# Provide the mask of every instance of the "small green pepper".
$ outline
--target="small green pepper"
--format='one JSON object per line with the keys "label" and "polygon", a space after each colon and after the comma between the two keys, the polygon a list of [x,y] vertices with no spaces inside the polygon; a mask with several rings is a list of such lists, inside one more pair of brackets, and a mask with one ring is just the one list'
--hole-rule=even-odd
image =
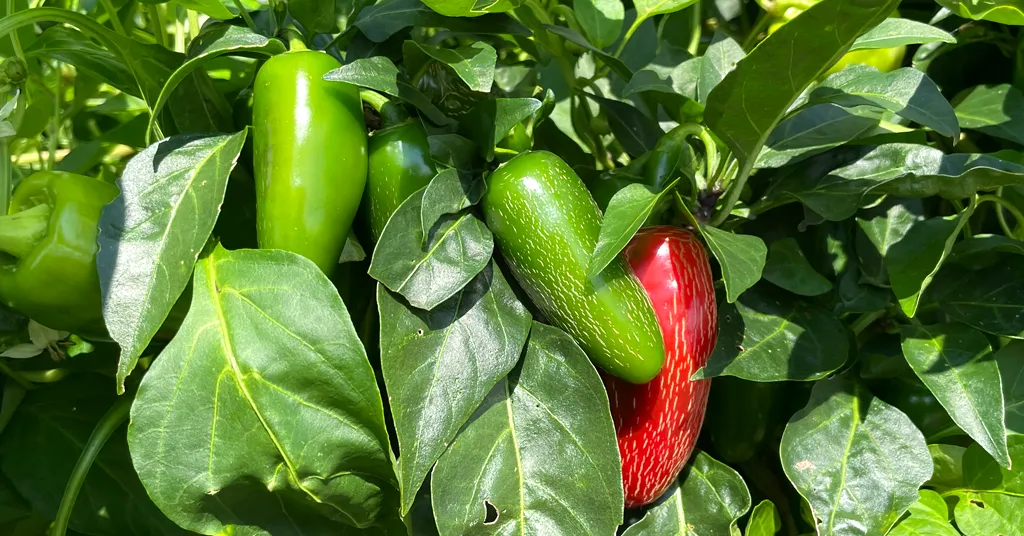
{"label": "small green pepper", "polygon": [[0,250],[10,255],[7,260],[0,260],[0,299],[4,304],[53,329],[72,332],[85,337],[105,338],[106,334],[101,307],[101,294],[96,262],[98,223],[103,207],[118,195],[117,186],[88,177],[64,172],[40,171],[23,180],[14,191],[8,216],[0,217]]}
{"label": "small green pepper", "polygon": [[270,58],[259,70],[255,83],[253,99],[253,114],[258,243],[261,248],[282,249],[301,254],[314,262],[328,275],[335,270],[362,196],[367,172],[367,139],[361,104],[357,88],[348,84],[322,80],[326,73],[341,66],[339,62],[326,53],[313,51],[293,51]]}
{"label": "small green pepper", "polygon": [[593,360],[608,372],[632,383],[644,383],[655,377],[662,368],[665,352],[659,325],[649,298],[621,254],[594,281],[587,278],[587,268],[599,236],[602,218],[601,212],[577,174],[561,159],[549,152],[535,151],[521,154],[505,163],[487,178],[487,189],[481,203],[485,220],[514,276],[535,304],[552,322],[572,335]]}
{"label": "small green pepper", "polygon": [[401,204],[412,194],[427,185],[435,174],[435,170],[426,133],[418,121],[407,121],[375,132],[369,138],[369,166],[361,210],[368,225],[373,243],[379,239],[387,222]]}

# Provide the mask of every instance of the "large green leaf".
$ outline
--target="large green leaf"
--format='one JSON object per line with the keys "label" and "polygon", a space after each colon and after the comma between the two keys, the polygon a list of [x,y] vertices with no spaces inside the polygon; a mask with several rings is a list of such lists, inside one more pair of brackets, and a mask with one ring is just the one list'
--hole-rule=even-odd
{"label": "large green leaf", "polygon": [[923,294],[933,280],[952,248],[955,239],[970,217],[973,209],[969,208],[960,214],[944,217],[936,217],[914,223],[902,239],[892,245],[886,253],[885,261],[890,283],[904,313],[910,317],[915,316]]}
{"label": "large green leaf", "polygon": [[1019,277],[1024,271],[1024,255],[1005,255],[995,264],[975,271],[955,264],[940,272],[933,285],[935,289],[934,299],[952,319],[993,334],[1020,339],[1024,337],[1024,278]]}
{"label": "large green leaf", "polygon": [[623,496],[618,449],[606,393],[597,371],[574,341],[561,330],[534,322],[521,364],[489,393],[483,403],[437,463],[431,480],[432,502],[441,536],[467,534],[612,534],[622,520]]}
{"label": "large green leaf", "polygon": [[528,118],[541,107],[541,102],[533,98],[499,98],[483,100],[474,105],[459,121],[460,130],[477,144],[486,159],[493,159],[494,149],[498,142],[508,134],[516,124]]}
{"label": "large green leaf", "polygon": [[641,520],[627,529],[622,536],[732,536],[737,532],[736,521],[749,510],[751,505],[750,494],[741,476],[734,470],[701,451],[697,451],[677,479],[653,508],[649,510]]}
{"label": "large green leaf", "polygon": [[431,9],[419,0],[383,0],[361,10],[354,24],[371,40],[380,44],[402,29],[413,26],[420,27],[443,27],[457,32],[507,34],[529,36],[531,32],[516,20],[506,15],[494,13],[472,18],[446,17]]}
{"label": "large green leaf", "polygon": [[855,243],[862,276],[866,281],[879,286],[887,286],[889,279],[886,268],[885,259],[891,248],[905,238],[910,230],[923,218],[921,203],[913,200],[895,200],[890,198],[878,206],[862,211],[856,219],[858,227]]}
{"label": "large green leaf", "polygon": [[618,39],[623,25],[624,13],[624,7],[621,0],[573,0],[572,4],[576,19],[587,38],[593,45],[599,48],[603,48],[612,44]]}
{"label": "large green leaf", "polygon": [[932,475],[932,462],[923,435],[902,412],[869,394],[859,383],[842,377],[816,382],[807,406],[792,417],[783,434],[780,450],[783,467],[788,478],[809,503],[820,534],[865,535],[884,534],[918,498],[918,488]]}
{"label": "large green leaf", "polygon": [[729,375],[755,381],[812,380],[824,377],[844,364],[848,353],[848,343],[846,329],[837,317],[828,310],[788,297],[781,297],[756,287],[743,295],[734,305],[720,305],[719,314],[720,327],[716,346],[706,366],[695,374],[693,378],[707,378],[723,375]]}
{"label": "large green leaf", "polygon": [[429,310],[451,297],[463,287],[489,263],[494,246],[492,233],[477,216],[468,211],[446,217],[433,226],[427,236],[422,233],[421,210],[425,188],[419,190],[404,201],[387,223],[375,248],[368,273],[390,289],[402,295],[413,305],[419,308]]}
{"label": "large green leaf", "polygon": [[358,59],[328,73],[324,76],[325,80],[344,82],[378,91],[406,101],[422,111],[427,118],[439,125],[448,125],[454,122],[446,116],[431,102],[429,98],[407,82],[401,79],[398,69],[391,60],[383,56],[375,56],[370,58]]}
{"label": "large green leaf", "polygon": [[141,96],[138,84],[129,66],[115,53],[99,45],[77,29],[57,24],[48,28],[25,50],[26,58],[56,59],[74,66],[82,71],[97,77],[118,89],[134,96]]}
{"label": "large green leaf", "polygon": [[497,56],[493,47],[483,42],[476,42],[471,45],[452,49],[438,48],[415,42],[411,42],[426,55],[450,67],[466,84],[471,90],[481,92],[490,92],[494,79]]}
{"label": "large green leaf", "polygon": [[381,399],[372,370],[345,307],[332,284],[312,262],[296,254],[278,250],[246,250],[230,252],[218,247],[196,265],[192,306],[178,334],[155,361],[143,379],[133,406],[128,436],[134,465],[149,495],[170,518],[186,529],[208,534],[224,531],[228,524],[275,534],[342,533],[347,525],[366,526],[379,520],[396,492]]}
{"label": "large green leaf", "polygon": [[753,510],[744,532],[744,536],[774,536],[778,531],[782,529],[782,523],[777,509],[771,501],[766,499],[759,503]]}
{"label": "large green leaf", "polygon": [[937,0],[937,3],[962,18],[978,20],[984,20],[1013,25],[1024,25],[1024,4],[1019,0]]}
{"label": "large green leaf", "polygon": [[955,508],[955,517],[958,527],[965,536],[989,536],[996,534],[1007,536],[1018,536],[1024,532],[1024,436],[1012,435],[1007,438],[1012,470],[1002,467],[977,444],[969,446],[963,456],[964,487],[955,492],[959,500]]}
{"label": "large green leaf", "polygon": [[1006,430],[1004,420],[1004,401],[999,369],[988,341],[982,333],[961,324],[946,324],[930,326],[912,325],[902,327],[902,344],[904,356],[914,371],[958,425],[1005,466],[1010,462],[1006,447]]}
{"label": "large green leaf", "polygon": [[423,480],[435,462],[494,385],[509,372],[518,361],[530,327],[530,315],[517,299],[499,270],[491,264],[461,291],[428,312],[415,309],[379,285],[377,296],[381,322],[381,362],[395,424],[401,456],[398,473],[402,484],[403,511],[408,511]]}
{"label": "large green leaf", "polygon": [[901,521],[889,532],[889,536],[959,536],[959,532],[949,523],[947,506],[941,495],[932,490],[920,489],[918,501],[911,505],[908,510],[909,516]]}
{"label": "large green leaf", "polygon": [[829,103],[811,105],[801,109],[783,121],[773,130],[757,160],[756,167],[763,168],[774,168],[797,162],[855,139],[878,123],[879,118],[861,109],[849,110],[838,105]]}
{"label": "large green leaf", "polygon": [[[30,391],[0,438],[0,467],[15,489],[32,507],[52,519],[57,512],[66,484],[97,422],[117,399],[108,376],[78,375],[67,380]],[[120,426],[102,448],[88,473],[71,513],[70,529],[85,534],[112,535],[122,534],[184,535],[185,531],[171,523],[148,498],[133,468],[125,437],[125,426]],[[45,470],[41,470],[40,463],[45,463]]]}
{"label": "large green leaf", "polygon": [[849,50],[874,49],[886,48],[916,44],[922,44],[939,42],[948,43],[956,43],[955,37],[943,30],[927,24],[913,20],[898,18],[887,18],[878,25],[858,38]]}
{"label": "large green leaf", "polygon": [[914,198],[940,195],[949,199],[964,199],[981,190],[993,190],[1003,186],[1018,184],[1024,179],[1024,166],[992,155],[974,154],[944,154],[941,150],[923,145],[893,143],[867,148],[858,148],[854,154],[825,154],[802,163],[779,174],[762,201],[766,206],[777,206],[795,200],[804,203],[816,213],[831,221],[841,221],[854,215],[858,208],[866,204],[869,193],[888,193],[897,197]]}
{"label": "large green leaf", "polygon": [[954,109],[961,128],[972,129],[1019,144],[1024,144],[1024,93],[1009,84],[992,85],[983,85],[972,88],[962,95]]}
{"label": "large green leaf", "polygon": [[762,240],[756,236],[728,232],[709,225],[702,224],[698,227],[709,248],[721,267],[723,281],[726,291],[727,302],[732,303],[744,292],[760,280],[767,256],[767,248]]}
{"label": "large green leaf", "polygon": [[763,273],[764,279],[793,293],[805,296],[816,296],[829,291],[832,287],[831,282],[815,270],[808,261],[796,240],[792,236],[774,241],[771,245]]}
{"label": "large green leaf", "polygon": [[424,190],[421,204],[421,231],[424,236],[428,236],[431,228],[446,214],[455,214],[477,203],[484,193],[485,184],[483,180],[470,178],[461,174],[455,169],[450,168],[439,172],[433,177]]}
{"label": "large green leaf", "polygon": [[999,368],[1005,405],[1006,419],[1006,428],[1009,433],[1024,434],[1024,342],[1015,340],[996,351],[995,358]]}
{"label": "large green leaf", "polygon": [[847,50],[859,36],[883,21],[898,4],[898,0],[866,0],[854,3],[837,0],[825,0],[814,5],[795,19],[781,27],[762,42],[736,66],[708,96],[705,122],[732,150],[747,170],[751,169],[768,136],[806,87],[829,69]]}
{"label": "large green leaf", "polygon": [[664,195],[671,192],[673,185],[668,186],[660,192],[653,192],[650,186],[634,182],[614,194],[605,210],[598,241],[588,267],[588,279],[596,278],[619,254],[626,246],[636,232],[645,222]]}
{"label": "large green leaf", "polygon": [[111,337],[122,347],[117,369],[117,390],[123,393],[125,381],[189,281],[194,263],[213,229],[223,203],[229,175],[236,163],[246,137],[246,131],[231,135],[186,135],[171,137],[151,146],[130,160],[118,182],[121,194],[104,208],[99,224],[97,264],[102,295],[104,319]]}
{"label": "large green leaf", "polygon": [[874,105],[921,124],[934,130],[941,135],[955,138],[959,133],[959,125],[953,109],[932,80],[923,72],[913,68],[904,68],[885,73],[864,65],[852,65],[830,76],[811,92],[808,99],[809,103],[829,102],[846,107],[866,105]]}

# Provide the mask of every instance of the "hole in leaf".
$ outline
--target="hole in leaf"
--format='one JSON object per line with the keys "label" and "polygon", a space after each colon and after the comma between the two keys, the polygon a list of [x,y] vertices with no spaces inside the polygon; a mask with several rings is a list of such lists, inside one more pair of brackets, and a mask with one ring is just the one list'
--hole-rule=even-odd
{"label": "hole in leaf", "polygon": [[972,499],[971,498],[970,503],[978,507],[983,509],[987,507],[986,506],[984,502],[976,499]]}
{"label": "hole in leaf", "polygon": [[496,523],[499,515],[498,511],[494,505],[489,502],[490,501],[484,500],[485,512],[485,525],[492,525]]}
{"label": "hole in leaf", "polygon": [[417,329],[417,332],[416,332],[418,336],[422,336],[424,332],[423,329]]}

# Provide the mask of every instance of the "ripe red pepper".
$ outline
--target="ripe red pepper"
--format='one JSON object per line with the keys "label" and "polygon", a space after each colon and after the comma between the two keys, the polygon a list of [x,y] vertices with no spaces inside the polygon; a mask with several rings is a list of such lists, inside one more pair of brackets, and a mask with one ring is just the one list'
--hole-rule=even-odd
{"label": "ripe red pepper", "polygon": [[659,375],[646,384],[631,384],[608,375],[604,376],[620,450],[626,507],[636,507],[653,502],[670,486],[691,454],[702,426],[711,380],[690,381],[691,375],[706,363],[714,347],[718,330],[716,304],[708,257],[701,242],[689,231],[669,226],[642,228],[633,238],[625,251],[628,261],[652,302],[661,328],[666,351],[665,365]]}

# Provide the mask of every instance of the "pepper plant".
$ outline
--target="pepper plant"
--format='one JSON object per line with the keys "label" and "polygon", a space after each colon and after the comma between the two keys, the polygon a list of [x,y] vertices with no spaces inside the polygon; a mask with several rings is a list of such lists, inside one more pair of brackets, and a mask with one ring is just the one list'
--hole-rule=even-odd
{"label": "pepper plant", "polygon": [[463,535],[1024,535],[1024,31],[1019,2],[934,0],[3,0],[0,32],[0,533],[15,535]]}

